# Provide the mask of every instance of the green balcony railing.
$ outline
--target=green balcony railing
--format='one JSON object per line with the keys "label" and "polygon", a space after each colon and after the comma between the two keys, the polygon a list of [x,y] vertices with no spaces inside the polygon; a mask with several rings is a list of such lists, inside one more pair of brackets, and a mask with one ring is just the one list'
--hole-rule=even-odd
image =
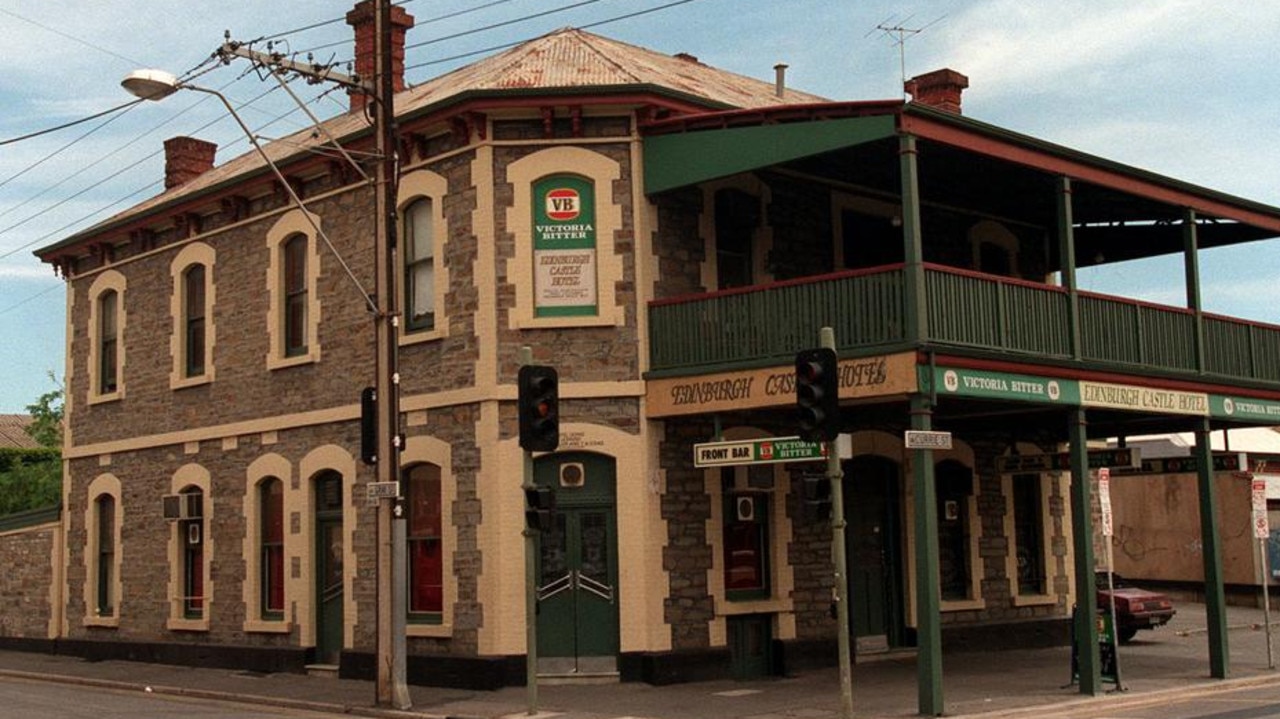
{"label": "green balcony railing", "polygon": [[868,271],[853,271],[762,286],[652,302],[650,306],[651,364],[653,372],[706,371],[732,367],[791,362],[797,350],[816,345],[820,327],[832,326],[841,348],[901,343],[904,329],[901,265]]}
{"label": "green balcony railing", "polygon": [[[815,345],[819,327],[833,326],[840,350],[890,351],[908,348],[903,266],[896,265],[654,302],[650,304],[651,370],[658,375],[694,374],[727,369],[790,363],[797,350]],[[1154,369],[1170,373],[1280,383],[1280,327],[1209,315],[1204,317],[1205,367],[1197,370],[1195,350],[1196,315],[1190,310],[1083,292],[1078,295],[1081,337],[1080,363],[1114,369]],[[928,346],[1006,355],[1015,354],[1072,364],[1069,295],[1060,287],[929,264],[924,267]]]}

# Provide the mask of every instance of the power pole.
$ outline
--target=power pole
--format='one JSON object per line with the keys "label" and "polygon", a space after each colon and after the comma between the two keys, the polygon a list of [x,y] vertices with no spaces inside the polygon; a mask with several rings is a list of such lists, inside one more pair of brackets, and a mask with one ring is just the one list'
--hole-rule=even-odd
{"label": "power pole", "polygon": [[[377,349],[376,388],[378,399],[377,437],[378,443],[377,482],[398,482],[400,473],[399,389],[397,331],[399,316],[395,279],[397,270],[396,216],[397,182],[391,15],[391,0],[374,0],[375,62],[372,111],[376,132],[376,148],[380,161],[375,196],[376,235],[375,246],[375,274],[378,311],[376,337]],[[377,700],[380,705],[404,709],[411,705],[405,679],[405,521],[402,495],[392,499],[381,499],[378,506],[377,582]]]}

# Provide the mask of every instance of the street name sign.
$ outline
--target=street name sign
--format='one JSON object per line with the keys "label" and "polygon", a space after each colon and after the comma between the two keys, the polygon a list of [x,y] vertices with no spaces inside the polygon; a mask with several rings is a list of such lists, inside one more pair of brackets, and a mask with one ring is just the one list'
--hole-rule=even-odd
{"label": "street name sign", "polygon": [[391,481],[389,482],[371,482],[366,485],[367,499],[371,500],[387,498],[394,498],[399,496],[399,481]]}
{"label": "street name sign", "polygon": [[795,437],[782,437],[750,440],[700,443],[694,445],[694,467],[708,467],[810,461],[823,460],[826,456],[824,443],[807,442]]}
{"label": "street name sign", "polygon": [[948,450],[952,448],[952,433],[945,431],[907,430],[904,436],[905,449],[941,449]]}

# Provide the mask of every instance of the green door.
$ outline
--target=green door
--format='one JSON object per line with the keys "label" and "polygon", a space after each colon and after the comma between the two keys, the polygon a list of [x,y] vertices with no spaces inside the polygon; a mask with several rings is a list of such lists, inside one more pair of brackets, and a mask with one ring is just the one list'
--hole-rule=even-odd
{"label": "green door", "polygon": [[343,555],[342,492],[341,475],[334,472],[324,472],[315,480],[316,502],[316,591],[317,595],[316,634],[316,663],[338,665],[343,642],[343,577]]}
{"label": "green door", "polygon": [[872,651],[902,644],[901,604],[900,535],[897,464],[889,460],[873,456],[861,456],[845,464],[845,511],[848,524],[847,530],[850,626],[860,651]]}
{"label": "green door", "polygon": [[586,453],[568,453],[539,458],[534,465],[537,484],[555,488],[557,507],[554,528],[540,534],[537,571],[539,672],[552,674],[616,672],[619,647],[618,617],[616,521],[614,507],[615,485],[615,465],[612,458]]}

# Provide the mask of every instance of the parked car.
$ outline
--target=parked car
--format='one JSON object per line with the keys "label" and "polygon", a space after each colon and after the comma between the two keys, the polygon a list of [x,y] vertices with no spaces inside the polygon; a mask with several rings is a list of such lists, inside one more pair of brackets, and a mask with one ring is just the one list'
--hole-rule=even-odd
{"label": "parked car", "polygon": [[[1126,643],[1133,639],[1139,629],[1153,629],[1167,624],[1176,613],[1171,601],[1166,595],[1136,587],[1119,575],[1111,575],[1114,588],[1116,620],[1116,632],[1121,643]],[[1108,591],[1107,576],[1105,572],[1096,574],[1096,605],[1099,610],[1109,611],[1112,592]]]}

